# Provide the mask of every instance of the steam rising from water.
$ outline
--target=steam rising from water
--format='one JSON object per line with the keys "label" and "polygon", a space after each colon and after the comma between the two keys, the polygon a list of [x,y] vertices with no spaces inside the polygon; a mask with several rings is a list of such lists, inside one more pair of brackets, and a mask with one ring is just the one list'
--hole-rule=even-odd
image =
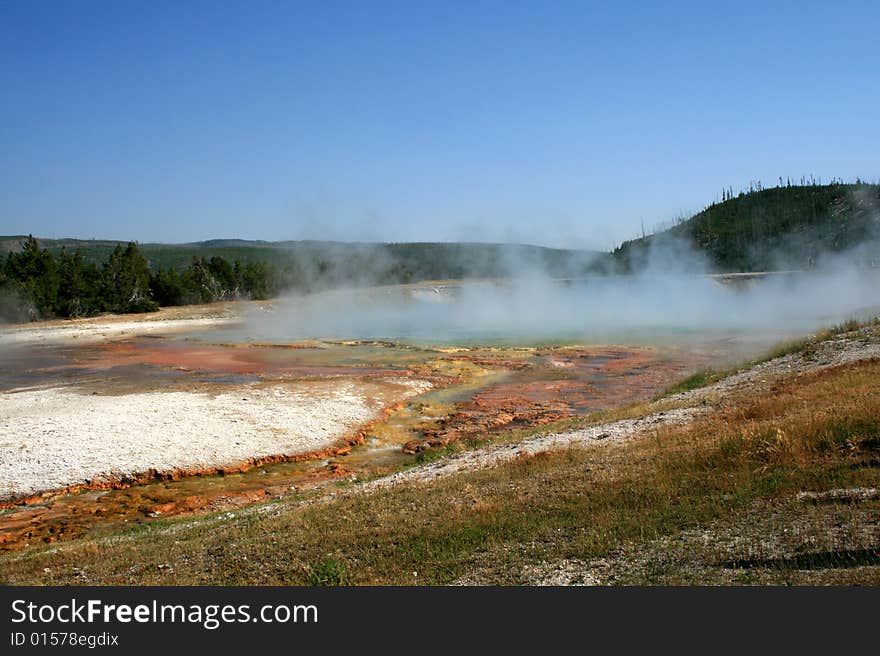
{"label": "steam rising from water", "polygon": [[[455,261],[456,267],[473,278],[505,272],[505,281],[472,281],[434,286],[429,284],[340,290],[282,298],[271,315],[251,316],[246,329],[249,340],[294,341],[310,338],[345,340],[396,340],[416,342],[465,343],[485,342],[652,343],[675,341],[697,342],[732,336],[762,345],[852,318],[875,317],[880,309],[880,213],[873,197],[855,196],[852,205],[869,214],[859,246],[849,251],[835,254],[816,252],[816,244],[827,243],[811,233],[789,234],[769,259],[782,268],[793,266],[783,253],[809,254],[809,271],[774,273],[758,279],[724,282],[708,275],[711,268],[701,252],[694,251],[690,241],[671,232],[662,233],[637,252],[635,276],[608,275],[554,280],[553,276],[578,276],[593,270],[616,271],[619,264],[609,256],[578,260],[575,267],[552,269],[526,247],[496,250],[497,261]],[[363,285],[375,280],[374,269],[391,263],[347,257],[346,262]],[[443,257],[452,257],[457,251],[453,248]]]}
{"label": "steam rising from water", "polygon": [[737,335],[765,335],[768,341],[799,334],[852,317],[875,314],[880,303],[880,270],[829,266],[818,272],[769,275],[762,279],[730,284],[704,275],[651,270],[637,276],[600,276],[574,281],[557,281],[532,273],[507,281],[340,290],[282,299],[271,314],[249,318],[247,332],[256,341],[294,341],[308,338],[354,340],[399,340],[419,343],[554,342],[591,343],[651,343]]}

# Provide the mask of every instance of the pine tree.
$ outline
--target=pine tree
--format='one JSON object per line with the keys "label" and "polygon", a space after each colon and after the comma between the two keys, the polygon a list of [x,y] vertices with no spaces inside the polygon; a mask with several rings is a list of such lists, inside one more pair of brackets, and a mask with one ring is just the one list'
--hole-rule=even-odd
{"label": "pine tree", "polygon": [[30,320],[52,317],[57,302],[60,279],[56,261],[48,250],[41,249],[38,241],[30,234],[22,244],[22,250],[17,253],[10,253],[6,260],[5,271],[7,277],[17,282],[17,286],[20,296],[31,304],[26,313]]}
{"label": "pine tree", "polygon": [[153,311],[158,307],[150,297],[150,272],[148,263],[135,242],[129,242],[125,248],[118,244],[105,264],[103,272],[103,299],[105,308],[114,312],[136,312]]}
{"label": "pine tree", "polygon": [[64,246],[59,255],[58,265],[60,278],[56,314],[67,317],[78,317],[92,315],[100,310],[99,304],[98,293],[100,286],[100,273],[94,263],[86,262],[78,248],[72,256]]}

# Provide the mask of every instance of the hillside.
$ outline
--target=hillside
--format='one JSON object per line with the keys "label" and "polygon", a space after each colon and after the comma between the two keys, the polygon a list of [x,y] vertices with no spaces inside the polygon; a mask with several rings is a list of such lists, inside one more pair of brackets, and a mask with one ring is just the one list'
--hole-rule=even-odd
{"label": "hillside", "polygon": [[623,270],[637,270],[645,265],[649,252],[658,246],[673,248],[673,252],[690,247],[705,255],[711,267],[720,272],[735,272],[810,268],[827,254],[840,253],[861,246],[865,249],[850,256],[864,263],[880,258],[877,241],[880,236],[880,184],[848,184],[787,186],[749,191],[713,204],[690,218],[665,231],[623,243],[612,255]]}

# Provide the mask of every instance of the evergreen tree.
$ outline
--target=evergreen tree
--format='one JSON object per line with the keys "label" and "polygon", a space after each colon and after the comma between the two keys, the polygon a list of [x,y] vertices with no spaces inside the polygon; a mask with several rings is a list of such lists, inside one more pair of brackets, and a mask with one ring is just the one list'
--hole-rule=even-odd
{"label": "evergreen tree", "polygon": [[100,272],[93,263],[85,261],[79,249],[71,256],[65,247],[61,249],[58,263],[60,279],[56,312],[59,316],[70,317],[88,316],[100,311],[98,293],[100,286]]}
{"label": "evergreen tree", "polygon": [[186,295],[182,276],[173,268],[159,269],[154,273],[150,275],[150,289],[153,300],[162,306],[173,306],[185,304]]}
{"label": "evergreen tree", "polygon": [[129,242],[125,248],[118,244],[105,264],[103,272],[104,293],[103,298],[105,309],[115,312],[138,312],[153,311],[158,307],[150,297],[150,272],[148,263],[135,242]]}
{"label": "evergreen tree", "polygon": [[277,285],[277,278],[274,267],[260,260],[259,262],[249,262],[244,266],[242,274],[242,286],[244,294],[251,299],[262,300],[269,298],[277,294],[278,290]]}
{"label": "evergreen tree", "polygon": [[38,241],[30,234],[22,244],[22,250],[17,253],[13,252],[8,255],[5,266],[5,275],[17,283],[16,288],[17,293],[28,305],[26,313],[30,320],[51,317],[57,302],[60,279],[56,261],[48,250],[41,249]]}
{"label": "evergreen tree", "polygon": [[215,279],[206,261],[202,257],[194,256],[192,262],[183,275],[186,291],[186,303],[208,303],[216,301],[220,296],[221,290],[219,282]]}
{"label": "evergreen tree", "polygon": [[16,280],[7,275],[8,258],[4,258],[0,263],[0,321],[20,322],[35,318],[37,308],[25,297],[22,285]]}
{"label": "evergreen tree", "polygon": [[213,256],[208,263],[208,270],[213,278],[217,289],[216,300],[228,300],[236,298],[239,293],[233,267],[228,261],[221,257],[217,256]]}

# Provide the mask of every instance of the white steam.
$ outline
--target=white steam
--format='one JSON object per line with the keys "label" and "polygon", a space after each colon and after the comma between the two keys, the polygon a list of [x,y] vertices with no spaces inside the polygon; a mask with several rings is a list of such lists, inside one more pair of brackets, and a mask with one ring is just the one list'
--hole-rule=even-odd
{"label": "white steam", "polygon": [[705,274],[704,262],[681,246],[665,246],[650,253],[646,268],[634,276],[598,276],[566,281],[553,280],[531,263],[508,262],[508,269],[518,274],[506,281],[474,281],[441,285],[426,284],[339,290],[282,298],[272,314],[249,318],[247,336],[256,341],[295,341],[309,338],[339,340],[398,340],[419,343],[563,342],[576,343],[642,343],[707,341],[727,336],[764,336],[763,342],[801,334],[848,318],[876,315],[880,304],[880,269],[854,265],[848,254],[824,259],[821,268],[803,272],[771,274],[759,279],[722,280]]}

